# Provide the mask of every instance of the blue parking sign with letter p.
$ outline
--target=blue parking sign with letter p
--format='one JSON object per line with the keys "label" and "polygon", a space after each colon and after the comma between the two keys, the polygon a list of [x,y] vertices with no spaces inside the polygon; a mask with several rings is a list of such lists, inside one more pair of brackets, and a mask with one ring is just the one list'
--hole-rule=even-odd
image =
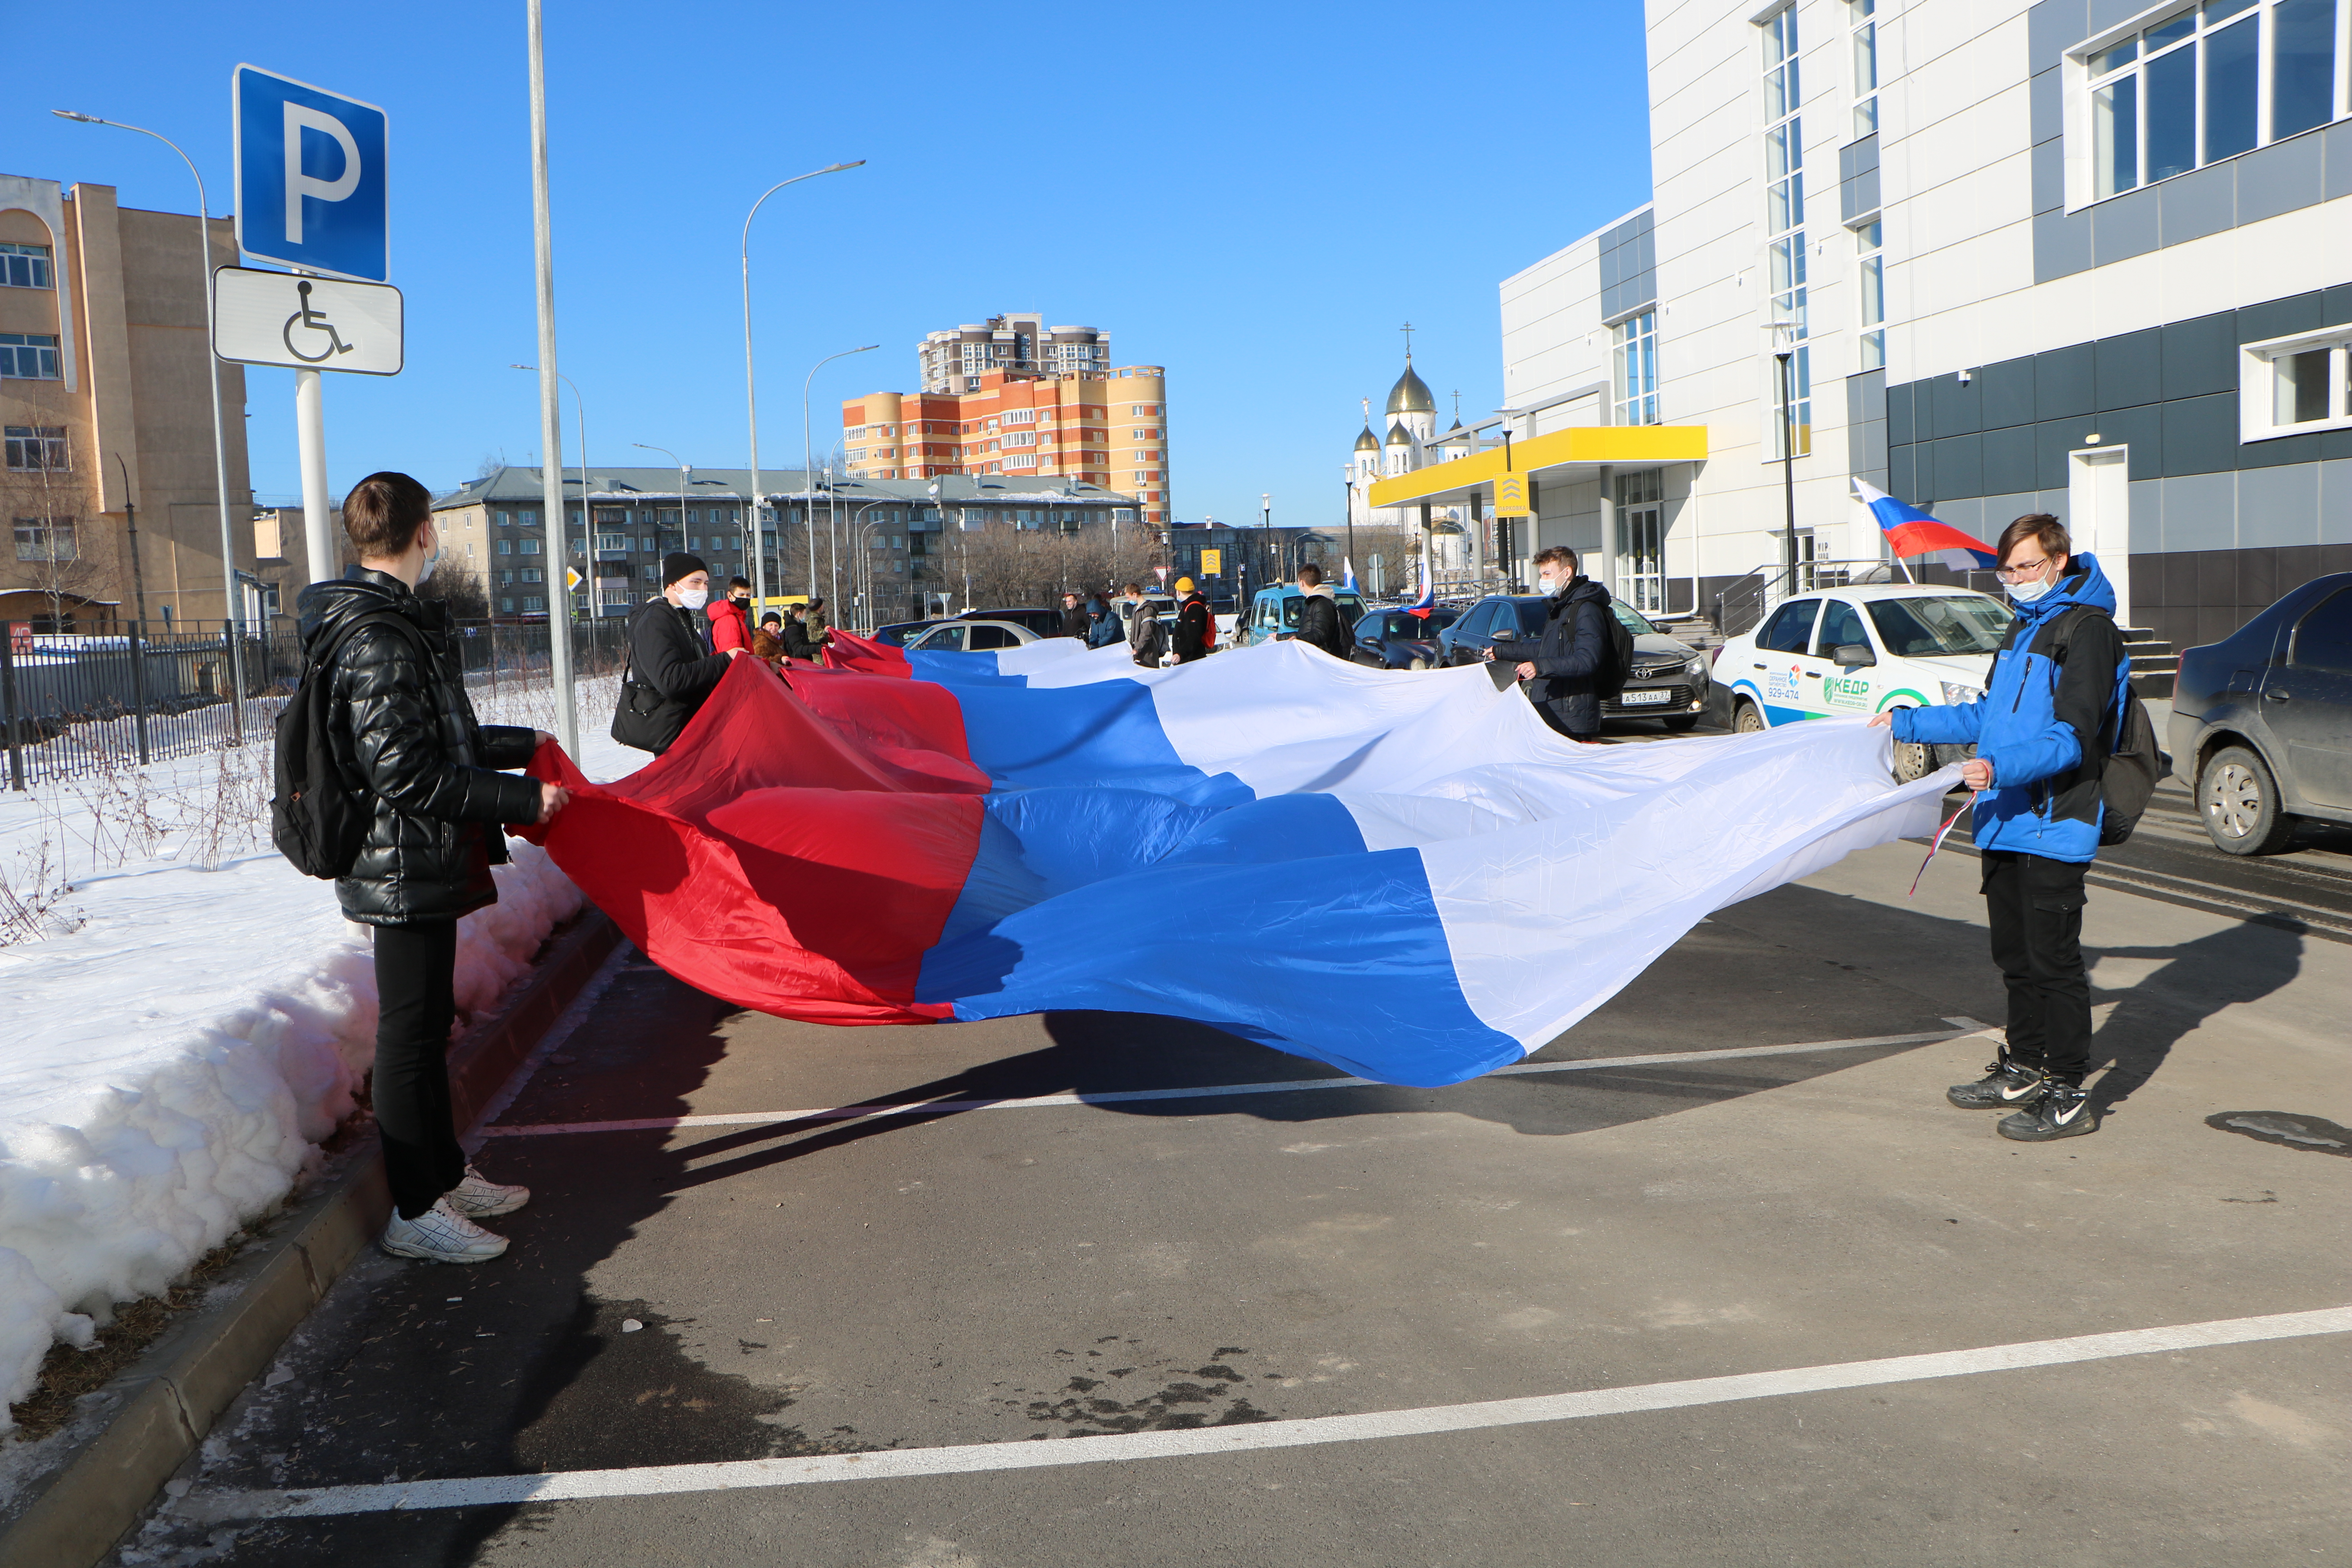
{"label": "blue parking sign with letter p", "polygon": [[388,277],[387,114],[380,108],[245,64],[233,72],[233,114],[236,136],[236,225],[239,247],[248,256],[340,277],[383,282]]}

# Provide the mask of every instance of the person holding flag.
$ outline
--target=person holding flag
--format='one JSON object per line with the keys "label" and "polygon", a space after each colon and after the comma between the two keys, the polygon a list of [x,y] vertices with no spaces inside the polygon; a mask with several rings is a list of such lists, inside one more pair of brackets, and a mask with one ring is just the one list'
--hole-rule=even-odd
{"label": "person holding flag", "polygon": [[[2093,1026],[2089,984],[2080,944],[2085,872],[2099,848],[2104,820],[2102,780],[2127,689],[2129,662],[2113,616],[2116,597],[2094,556],[2072,553],[2070,536],[2054,516],[2039,512],[2017,518],[2001,534],[1994,557],[2018,616],[1994,658],[1988,687],[1975,702],[1882,710],[1870,724],[1891,727],[1896,742],[1974,745],[1978,754],[1961,765],[1961,784],[1974,792],[1972,828],[1981,864],[1992,957],[2002,972],[2009,997],[2004,1041],[1983,1079],[1949,1088],[1947,1099],[1960,1109],[2011,1110],[1996,1130],[2009,1140],[2042,1142],[2088,1134],[2100,1123],[2082,1085],[2090,1067]],[[1887,530],[1891,542],[1902,530],[1931,528],[1967,540],[1921,513]],[[1937,548],[1933,534],[1912,534],[1913,542]]]}
{"label": "person holding flag", "polygon": [[1303,598],[1295,639],[1344,660],[1350,657],[1346,628],[1332,587],[1325,583],[1319,567],[1311,562],[1300,564],[1294,580]]}

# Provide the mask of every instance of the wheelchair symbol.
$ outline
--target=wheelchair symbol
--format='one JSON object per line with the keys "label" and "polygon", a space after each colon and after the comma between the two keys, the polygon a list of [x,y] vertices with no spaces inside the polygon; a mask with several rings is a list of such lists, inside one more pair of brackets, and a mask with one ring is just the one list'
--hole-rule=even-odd
{"label": "wheelchair symbol", "polygon": [[[307,363],[320,363],[335,355],[352,352],[354,346],[345,342],[332,325],[310,305],[312,284],[306,279],[297,282],[301,305],[285,322],[281,334],[289,354]],[[315,353],[309,353],[295,345],[292,335],[298,325],[309,331],[326,333],[327,344]]]}

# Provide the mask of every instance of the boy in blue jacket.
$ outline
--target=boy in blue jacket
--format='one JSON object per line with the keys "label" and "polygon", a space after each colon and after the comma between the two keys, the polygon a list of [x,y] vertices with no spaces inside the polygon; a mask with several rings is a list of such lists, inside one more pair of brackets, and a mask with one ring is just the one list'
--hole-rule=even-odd
{"label": "boy in blue jacket", "polygon": [[2006,1039],[1983,1079],[1948,1089],[1949,1102],[1964,1109],[2011,1109],[1997,1131],[2017,1141],[2041,1142],[2090,1133],[2098,1122],[2081,1085],[2090,1065],[2092,1022],[2088,980],[2080,945],[2085,869],[2096,856],[2104,813],[2099,779],[2113,737],[2129,664],[2114,618],[2116,595],[2093,555],[2074,555],[2065,528],[2051,514],[2028,514],[2007,527],[1998,543],[1999,574],[2009,588],[2018,616],[1994,660],[1986,692],[1972,704],[1893,710],[1871,721],[1892,726],[1895,741],[1977,746],[1977,755],[1962,765],[1962,784],[1976,792],[1971,826],[1980,858],[1992,956],[2003,973],[2009,998]]}

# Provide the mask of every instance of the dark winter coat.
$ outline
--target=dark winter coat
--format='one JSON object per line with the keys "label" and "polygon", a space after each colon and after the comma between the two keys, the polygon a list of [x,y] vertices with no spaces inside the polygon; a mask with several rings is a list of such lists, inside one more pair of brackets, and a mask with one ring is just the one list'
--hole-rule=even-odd
{"label": "dark winter coat", "polygon": [[[2115,736],[2108,721],[2118,717],[2129,666],[2121,634],[2112,618],[2116,596],[2095,556],[2085,552],[2071,558],[2069,574],[2038,602],[2015,605],[2016,618],[1993,659],[1988,687],[1974,703],[1895,709],[1891,721],[1896,742],[1973,745],[1993,770],[1992,787],[1975,797],[1971,821],[1976,847],[2022,853],[2066,862],[2089,862],[2096,857],[2104,812],[2098,761]],[[2096,610],[2074,627],[2063,666],[2053,658],[2053,642],[2042,634],[2061,614],[2078,605]]]}
{"label": "dark winter coat", "polygon": [[1304,593],[1296,638],[1343,660],[1350,655],[1346,631],[1336,598],[1327,588],[1319,587]]}
{"label": "dark winter coat", "polygon": [[490,867],[507,860],[501,825],[537,822],[542,795],[539,781],[492,771],[523,766],[535,750],[535,732],[526,728],[479,725],[467,699],[441,603],[421,599],[395,576],[352,565],[342,579],[310,584],[298,599],[299,629],[306,654],[322,647],[359,617],[387,611],[409,623],[408,628],[375,623],[352,633],[327,675],[335,703],[328,741],[346,784],[372,808],[372,821],[351,875],[335,883],[346,918],[370,925],[453,920],[497,900]]}
{"label": "dark winter coat", "polygon": [[1180,662],[1190,662],[1204,658],[1213,645],[1214,636],[1213,616],[1204,597],[1196,591],[1181,600],[1178,609],[1172,644]]}
{"label": "dark winter coat", "polygon": [[789,658],[810,661],[817,659],[819,650],[810,639],[807,628],[803,621],[788,616],[784,622],[781,635],[785,652]]}
{"label": "dark winter coat", "polygon": [[1092,624],[1092,618],[1084,604],[1066,607],[1062,613],[1062,636],[1084,641],[1088,636]]}
{"label": "dark winter coat", "polygon": [[1538,679],[1530,691],[1549,713],[1556,726],[1568,734],[1581,737],[1596,735],[1601,725],[1601,700],[1595,688],[1595,677],[1608,659],[1610,640],[1603,617],[1612,614],[1606,588],[1580,574],[1573,579],[1567,592],[1554,596],[1547,607],[1546,624],[1532,662]]}
{"label": "dark winter coat", "polygon": [[1159,668],[1166,639],[1158,619],[1157,605],[1148,599],[1128,605],[1127,641],[1135,663],[1148,668]]}
{"label": "dark winter coat", "polygon": [[[695,631],[692,613],[671,604],[666,596],[656,596],[638,606],[629,620],[627,679],[659,700],[648,716],[656,743],[653,750],[657,756],[673,743],[726,672],[730,661],[727,654],[708,652]],[[625,688],[620,700],[630,700]]]}
{"label": "dark winter coat", "polygon": [[1122,627],[1118,615],[1098,594],[1087,604],[1089,625],[1087,639],[1089,648],[1097,648],[1110,646],[1120,640]]}

